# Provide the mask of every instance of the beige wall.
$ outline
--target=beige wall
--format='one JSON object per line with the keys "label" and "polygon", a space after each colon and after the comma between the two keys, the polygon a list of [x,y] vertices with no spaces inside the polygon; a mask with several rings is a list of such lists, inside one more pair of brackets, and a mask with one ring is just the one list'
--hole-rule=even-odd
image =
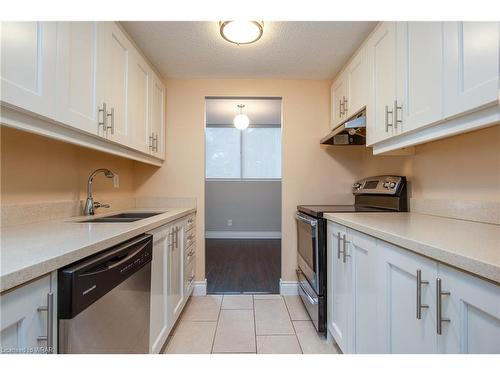
{"label": "beige wall", "polygon": [[193,196],[197,198],[197,240],[198,246],[196,279],[201,280],[205,278],[204,243],[204,104],[206,96],[265,96],[282,97],[283,113],[283,169],[282,192],[282,279],[293,280],[296,261],[296,243],[294,215],[298,203],[342,202],[351,199],[349,188],[354,176],[351,166],[359,166],[360,152],[348,147],[333,153],[328,149],[319,147],[318,141],[328,130],[330,81],[270,80],[167,80],[167,125],[166,138],[167,158],[165,165],[158,170],[148,166],[136,164],[137,195],[165,195],[183,197]]}
{"label": "beige wall", "polygon": [[86,197],[86,184],[89,174],[95,169],[102,167],[108,168],[119,174],[120,182],[120,187],[115,189],[111,180],[103,177],[95,179],[94,190],[95,197],[104,202],[108,199],[127,197],[133,197],[134,193],[133,168],[134,162],[126,159],[54,140],[3,126],[0,128],[1,148],[1,204],[10,204],[33,203],[56,201],[75,201]]}

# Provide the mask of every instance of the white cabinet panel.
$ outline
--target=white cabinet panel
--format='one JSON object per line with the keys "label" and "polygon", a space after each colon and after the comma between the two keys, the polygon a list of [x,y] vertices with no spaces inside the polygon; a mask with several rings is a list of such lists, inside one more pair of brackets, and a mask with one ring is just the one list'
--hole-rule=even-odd
{"label": "white cabinet panel", "polygon": [[491,104],[498,101],[499,78],[499,22],[446,22],[444,29],[444,88],[444,117],[450,117],[486,105]]}
{"label": "white cabinet panel", "polygon": [[345,105],[346,119],[359,112],[362,108],[366,106],[366,98],[368,86],[367,79],[366,51],[363,47],[354,57],[347,67],[345,73],[347,84],[346,94],[347,98]]}
{"label": "white cabinet panel", "polygon": [[[150,123],[150,130],[147,135],[148,135],[147,143],[152,154],[161,158],[164,159],[165,153],[164,145],[165,141],[165,88],[161,80],[153,73],[151,75],[151,100]],[[149,135],[152,143],[150,141]]]}
{"label": "white cabinet panel", "polygon": [[127,108],[128,112],[128,121],[132,134],[131,146],[144,152],[150,152],[148,143],[149,139],[149,125],[150,105],[149,101],[151,92],[150,87],[151,77],[150,79],[151,72],[149,67],[141,56],[136,52],[131,55],[129,71],[129,81],[128,94],[129,104]]}
{"label": "white cabinet panel", "polygon": [[169,277],[168,300],[170,316],[172,321],[176,321],[180,314],[184,305],[184,277],[183,273],[184,265],[183,244],[184,230],[182,225],[178,224],[173,226],[172,237],[172,246],[170,247],[169,266]]}
{"label": "white cabinet panel", "polygon": [[369,354],[378,353],[383,353],[384,347],[384,338],[382,320],[382,309],[380,301],[382,300],[383,296],[381,292],[384,280],[380,275],[377,266],[380,262],[380,253],[377,248],[377,243],[375,238],[366,235],[348,228],[348,236],[350,253],[353,264],[353,294],[355,310],[353,322],[354,339],[353,352]]}
{"label": "white cabinet panel", "polygon": [[48,117],[55,118],[55,103],[57,26],[55,22],[1,22],[1,43],[0,47],[1,53],[1,100],[7,103],[28,111]]}
{"label": "white cabinet panel", "polygon": [[57,120],[92,134],[104,135],[105,129],[97,124],[103,120],[104,114],[97,112],[104,102],[103,95],[104,74],[103,69],[103,52],[104,32],[99,29],[104,26],[97,22],[58,22],[57,67]]}
{"label": "white cabinet panel", "polygon": [[369,83],[367,115],[367,144],[369,145],[387,138],[393,136],[393,117],[392,115],[394,100],[396,96],[396,22],[383,22],[371,36],[367,42],[366,49],[368,65],[369,66],[368,75]]}
{"label": "white cabinet panel", "polygon": [[328,221],[327,230],[327,259],[328,267],[327,276],[328,280],[327,289],[328,296],[327,297],[328,304],[327,309],[327,325],[330,332],[340,348],[345,353],[352,353],[352,348],[351,329],[353,313],[352,284],[352,261],[349,256],[343,257],[343,251],[348,251],[347,246],[343,240],[347,235],[346,228]]}
{"label": "white cabinet panel", "polygon": [[[39,310],[40,307],[47,307],[48,300],[47,295],[52,292],[51,285],[51,276],[48,275],[21,286],[11,291],[7,291],[0,296],[0,306],[1,310],[0,319],[0,347],[6,352],[10,351],[16,353],[47,353],[47,340],[37,340],[42,336],[47,336],[47,331],[48,313],[47,309],[43,310]],[[54,314],[52,317],[54,329],[52,335],[55,345],[57,341],[56,330],[57,323],[56,300],[54,296],[53,303],[53,310]]]}
{"label": "white cabinet panel", "polygon": [[128,115],[129,100],[128,96],[129,76],[129,71],[131,64],[131,53],[132,47],[127,38],[113,21],[107,24],[105,37],[106,63],[106,72],[105,77],[106,87],[105,101],[108,107],[108,113],[113,110],[113,114],[108,119],[109,124],[112,128],[107,133],[108,138],[124,145],[130,145],[132,137]]}
{"label": "white cabinet panel", "polygon": [[442,290],[450,292],[450,296],[441,296],[442,312],[442,317],[451,321],[442,323],[442,334],[438,336],[439,353],[500,353],[500,286],[488,282],[440,264],[439,269],[439,276],[442,281]]}
{"label": "white cabinet panel", "polygon": [[173,323],[169,320],[167,294],[168,296],[168,276],[170,248],[171,230],[171,226],[164,226],[150,233],[153,234],[153,252],[151,276],[151,301],[150,324],[150,353],[159,353],[167,337]]}
{"label": "white cabinet panel", "polygon": [[[384,256],[380,271],[380,276],[384,281],[382,317],[384,326],[385,340],[385,353],[435,353],[437,349],[437,340],[435,331],[436,323],[436,308],[433,284],[437,276],[437,264],[433,261],[379,240],[377,240],[378,251],[383,252]],[[428,305],[427,309],[422,307],[421,319],[417,319],[417,289],[421,289],[421,305]],[[417,273],[420,269],[422,280],[429,283],[417,285]]]}
{"label": "white cabinet panel", "polygon": [[332,84],[331,89],[331,128],[333,129],[346,119],[344,108],[347,92],[347,82],[343,74],[338,77],[336,81]]}
{"label": "white cabinet panel", "polygon": [[394,128],[397,133],[408,131],[439,121],[442,117],[443,67],[443,22],[397,22],[397,68],[398,72],[397,81],[398,86],[397,105],[400,109],[395,109],[395,115],[400,122],[395,121]]}

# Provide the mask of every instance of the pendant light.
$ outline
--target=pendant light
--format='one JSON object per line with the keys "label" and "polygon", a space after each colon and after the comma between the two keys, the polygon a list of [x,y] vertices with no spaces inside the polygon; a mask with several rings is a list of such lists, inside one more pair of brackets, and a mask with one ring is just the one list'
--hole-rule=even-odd
{"label": "pendant light", "polygon": [[245,130],[249,125],[250,120],[249,120],[248,116],[242,113],[242,111],[245,106],[246,105],[240,104],[236,106],[239,108],[240,113],[236,116],[234,118],[233,123],[236,128],[240,130]]}

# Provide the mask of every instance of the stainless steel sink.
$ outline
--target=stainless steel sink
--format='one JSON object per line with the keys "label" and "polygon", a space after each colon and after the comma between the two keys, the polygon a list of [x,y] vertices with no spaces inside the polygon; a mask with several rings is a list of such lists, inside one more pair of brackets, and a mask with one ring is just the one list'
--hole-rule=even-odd
{"label": "stainless steel sink", "polygon": [[118,214],[86,220],[79,222],[82,223],[118,223],[133,222],[141,220],[147,218],[165,213],[166,211],[161,212],[126,212]]}

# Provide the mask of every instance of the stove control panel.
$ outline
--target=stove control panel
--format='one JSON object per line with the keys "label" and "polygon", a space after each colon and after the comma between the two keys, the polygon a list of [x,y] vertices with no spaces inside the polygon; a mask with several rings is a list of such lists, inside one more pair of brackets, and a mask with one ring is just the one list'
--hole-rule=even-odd
{"label": "stove control panel", "polygon": [[353,184],[352,191],[354,195],[367,194],[390,195],[395,195],[399,193],[406,182],[406,178],[402,176],[397,176],[385,175],[383,176],[375,176],[362,179],[357,181]]}

